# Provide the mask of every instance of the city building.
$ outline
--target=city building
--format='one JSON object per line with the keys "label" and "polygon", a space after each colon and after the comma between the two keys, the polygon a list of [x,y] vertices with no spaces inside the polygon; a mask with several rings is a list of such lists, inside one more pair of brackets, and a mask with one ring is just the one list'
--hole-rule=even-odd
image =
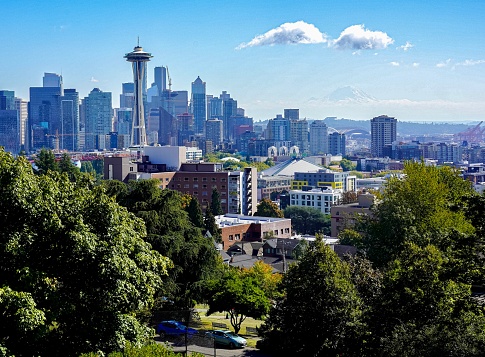
{"label": "city building", "polygon": [[17,155],[20,151],[21,147],[20,134],[21,131],[20,126],[20,120],[18,111],[15,109],[0,109],[0,146],[3,146],[5,151],[11,152],[12,154]]}
{"label": "city building", "polygon": [[[58,133],[62,131],[61,126],[61,97],[63,96],[62,79],[60,76],[48,73],[45,73],[43,82],[47,86],[41,87],[29,87],[30,97],[28,108],[28,122],[27,126],[28,146],[30,151],[34,151],[43,148],[50,148],[54,149]],[[54,86],[55,83],[59,86]]]}
{"label": "city building", "polygon": [[206,120],[206,83],[201,80],[199,75],[196,80],[192,82],[191,91],[191,111],[194,117],[194,129],[195,133],[200,134],[204,132],[204,124]]}
{"label": "city building", "polygon": [[313,155],[324,154],[328,153],[328,128],[323,120],[314,120],[310,125],[310,154]]}
{"label": "city building", "polygon": [[28,145],[25,145],[28,143],[27,132],[26,127],[27,129],[28,115],[28,101],[21,98],[15,98],[15,107],[18,112],[19,116],[20,124],[20,137],[21,145],[26,152],[30,151],[29,150]]}
{"label": "city building", "polygon": [[328,135],[328,153],[332,155],[340,155],[345,156],[346,152],[346,136],[344,133],[334,132]]}
{"label": "city building", "polygon": [[358,216],[371,214],[371,208],[375,201],[375,196],[369,193],[363,193],[358,195],[358,202],[346,204],[339,204],[332,206],[330,210],[331,218],[331,237],[337,237],[342,230],[346,228],[352,228],[354,225]]}
{"label": "city building", "polygon": [[107,148],[106,141],[106,134],[109,134],[112,130],[112,97],[110,92],[103,92],[98,88],[94,88],[87,97],[84,98],[82,106],[84,106],[85,120],[85,138],[84,149],[88,151],[93,150],[102,150]]}
{"label": "city building", "polygon": [[55,134],[59,134],[56,139],[58,148],[62,150],[75,151],[79,150],[79,130],[80,126],[79,105],[79,93],[74,89],[65,89],[64,94],[61,98],[61,126],[60,131]]}
{"label": "city building", "polygon": [[305,186],[316,187],[322,187],[329,186],[335,189],[340,189],[345,192],[350,191],[356,191],[356,176],[350,175],[349,172],[336,172],[326,169],[320,169],[315,172],[304,171],[294,172],[294,180],[291,185],[293,189],[301,188]]}
{"label": "city building", "polygon": [[224,138],[230,139],[231,135],[232,129],[229,124],[229,119],[232,117],[237,115],[237,101],[232,98],[226,91],[222,91],[220,95],[220,99],[222,100],[222,114],[223,126]]}
{"label": "city building", "polygon": [[143,51],[143,48],[137,45],[132,52],[126,54],[124,57],[127,61],[132,63],[134,82],[134,95],[133,118],[131,144],[134,146],[141,147],[147,144],[145,123],[144,96],[146,93],[146,64],[153,56],[149,53]]}
{"label": "city building", "polygon": [[309,148],[308,131],[308,123],[305,119],[301,120],[293,119],[290,122],[290,135],[291,145],[299,148],[299,152],[304,153],[308,152]]}
{"label": "city building", "polygon": [[284,118],[290,120],[299,120],[299,109],[284,109]]}
{"label": "city building", "polygon": [[256,216],[236,214],[228,214],[216,216],[216,222],[222,233],[223,249],[226,250],[233,244],[237,242],[263,242],[263,239],[274,238],[291,238],[291,219],[285,218],[260,217]]}
{"label": "city building", "polygon": [[330,210],[332,206],[337,204],[341,201],[342,197],[343,189],[333,189],[329,187],[321,187],[321,188],[306,190],[290,190],[289,194],[290,196],[290,206],[305,207],[309,207],[314,208],[319,210],[325,214],[329,214],[332,212]]}
{"label": "city building", "polygon": [[290,141],[291,139],[290,120],[284,118],[280,115],[277,115],[276,118],[269,120],[266,130],[266,134],[265,138],[269,140],[276,141]]}
{"label": "city building", "polygon": [[396,140],[397,132],[396,130],[397,126],[397,121],[394,117],[389,117],[386,115],[382,115],[371,119],[371,153],[373,157],[384,157],[384,148],[386,145],[390,145]]}
{"label": "city building", "polygon": [[218,119],[213,118],[208,120],[205,123],[205,135],[206,139],[211,141],[213,145],[217,147],[220,146],[223,141],[223,121]]}

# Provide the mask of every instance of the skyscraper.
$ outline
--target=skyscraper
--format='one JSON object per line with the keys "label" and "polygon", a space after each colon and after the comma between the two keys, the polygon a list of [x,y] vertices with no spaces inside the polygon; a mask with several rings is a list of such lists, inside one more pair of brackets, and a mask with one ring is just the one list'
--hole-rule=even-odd
{"label": "skyscraper", "polygon": [[290,119],[290,139],[293,145],[299,148],[300,153],[307,153],[309,148],[308,149],[309,144],[308,135],[308,123],[305,119],[301,120],[295,119]]}
{"label": "skyscraper", "polygon": [[206,136],[205,134],[206,139],[212,141],[212,143],[214,147],[218,146],[222,143],[223,135],[223,123],[221,120],[217,119],[210,119],[206,121],[205,126]]}
{"label": "skyscraper", "polygon": [[313,155],[324,154],[328,153],[328,130],[327,126],[323,120],[314,120],[310,125],[310,154]]}
{"label": "skyscraper", "polygon": [[392,144],[392,142],[396,141],[396,133],[397,121],[394,117],[389,117],[386,115],[382,115],[371,119],[371,153],[373,157],[383,157],[384,147],[386,145]]}
{"label": "skyscraper", "polygon": [[15,98],[15,102],[16,110],[18,111],[20,123],[20,139],[21,145],[26,152],[30,151],[29,150],[28,143],[28,139],[26,136],[27,132],[26,127],[27,127],[28,113],[28,101],[24,99],[20,98]]}
{"label": "skyscraper", "polygon": [[284,118],[286,119],[295,120],[299,120],[299,109],[284,109]]}
{"label": "skyscraper", "polygon": [[13,91],[0,91],[0,146],[3,146],[5,150],[17,155],[20,150],[20,135],[21,131],[19,113],[16,109],[15,104],[15,96]]}
{"label": "skyscraper", "polygon": [[194,117],[194,129],[195,133],[200,134],[204,132],[204,123],[206,119],[206,83],[201,80],[199,75],[196,80],[192,82],[191,93],[191,105],[192,113]]}
{"label": "skyscraper", "polygon": [[132,52],[126,54],[124,57],[127,61],[132,63],[134,82],[134,101],[133,116],[132,137],[131,141],[133,146],[141,147],[146,145],[147,143],[145,124],[145,117],[143,96],[146,91],[146,64],[153,56],[149,53],[143,51],[143,48],[137,45]]}
{"label": "skyscraper", "polygon": [[110,92],[103,92],[98,88],[94,88],[84,100],[83,102],[85,114],[85,150],[102,150],[106,148],[105,135],[112,131],[112,97]]}
{"label": "skyscraper", "polygon": [[78,139],[80,125],[79,118],[79,93],[74,89],[65,89],[64,94],[61,98],[61,126],[57,140],[60,149],[72,151],[77,151],[79,148],[79,137]]}
{"label": "skyscraper", "polygon": [[161,98],[163,92],[167,89],[167,85],[166,87],[167,81],[167,71],[166,67],[161,66],[163,67],[155,67],[154,70],[154,82],[158,89],[158,94]]}
{"label": "skyscraper", "polygon": [[[61,98],[63,95],[62,80],[59,75],[56,82],[53,76],[46,74],[47,77],[44,77],[44,83],[48,86],[42,87],[30,87],[30,98],[28,110],[28,116],[27,135],[29,138],[29,147],[31,151],[43,148],[55,148],[56,136],[61,131]],[[59,86],[52,86],[57,83]]]}
{"label": "skyscraper", "polygon": [[290,120],[284,119],[281,115],[277,115],[277,117],[268,121],[266,139],[276,141],[290,141]]}
{"label": "skyscraper", "polygon": [[224,128],[224,137],[228,139],[231,135],[232,128],[230,128],[229,123],[229,119],[233,116],[237,116],[237,101],[232,98],[226,91],[223,91],[220,96],[220,98],[222,101],[222,117]]}
{"label": "skyscraper", "polygon": [[328,153],[332,155],[340,155],[344,156],[346,152],[346,137],[344,133],[340,133],[336,131],[328,135]]}
{"label": "skyscraper", "polygon": [[61,75],[53,73],[44,73],[43,82],[43,87],[54,87],[61,88],[62,91],[63,85],[63,80]]}

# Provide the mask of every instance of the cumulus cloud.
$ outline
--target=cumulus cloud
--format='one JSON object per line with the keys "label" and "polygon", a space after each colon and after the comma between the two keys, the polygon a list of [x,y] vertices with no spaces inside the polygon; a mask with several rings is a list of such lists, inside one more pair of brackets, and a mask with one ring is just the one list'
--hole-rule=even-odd
{"label": "cumulus cloud", "polygon": [[485,63],[485,60],[465,60],[465,61],[457,63],[456,66],[472,66]]}
{"label": "cumulus cloud", "polygon": [[411,65],[414,67],[417,67],[421,64],[416,62],[415,62]]}
{"label": "cumulus cloud", "polygon": [[437,66],[435,67],[442,68],[446,67],[451,63],[451,59],[447,59],[446,61],[441,62],[435,65]]}
{"label": "cumulus cloud", "polygon": [[93,77],[91,77],[90,81],[94,83],[100,82],[99,81],[99,80]]}
{"label": "cumulus cloud", "polygon": [[271,46],[279,44],[310,44],[327,43],[327,35],[320,32],[320,30],[312,24],[309,24],[303,21],[298,21],[293,23],[285,23],[261,35],[258,35],[249,42],[240,44],[236,49],[241,49],[249,47],[262,46]]}
{"label": "cumulus cloud", "polygon": [[396,67],[400,65],[400,63],[398,62],[393,61],[389,63],[391,64],[391,65]]}
{"label": "cumulus cloud", "polygon": [[365,29],[364,25],[354,25],[345,29],[336,40],[331,42],[331,46],[335,48],[342,49],[364,50],[365,49],[385,49],[395,41],[384,32]]}
{"label": "cumulus cloud", "polygon": [[400,46],[399,48],[405,51],[407,51],[411,48],[415,46],[414,45],[407,41],[405,44],[405,45]]}

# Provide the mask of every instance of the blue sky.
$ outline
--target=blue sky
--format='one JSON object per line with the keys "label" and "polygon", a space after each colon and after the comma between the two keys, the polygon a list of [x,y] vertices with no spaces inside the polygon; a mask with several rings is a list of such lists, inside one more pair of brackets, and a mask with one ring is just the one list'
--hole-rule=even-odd
{"label": "blue sky", "polygon": [[[190,84],[198,76],[207,83],[207,93],[217,95],[224,90],[231,94],[246,111],[247,115],[259,120],[270,119],[287,108],[299,108],[301,117],[320,119],[330,116],[360,119],[386,114],[404,121],[477,121],[485,118],[485,0],[428,2],[420,1],[246,1],[109,1],[26,1],[3,3],[0,39],[3,49],[0,59],[0,89],[15,90],[16,95],[28,99],[28,87],[42,85],[43,72],[63,73],[65,88],[76,88],[84,98],[94,86],[113,93],[114,105],[118,104],[121,83],[132,80],[131,66],[122,57],[132,50],[140,36],[140,45],[154,56],[148,67],[148,80],[153,81],[153,66],[168,65],[174,90],[190,90]],[[362,91],[374,99],[359,102],[327,99],[336,90],[347,85]]]}

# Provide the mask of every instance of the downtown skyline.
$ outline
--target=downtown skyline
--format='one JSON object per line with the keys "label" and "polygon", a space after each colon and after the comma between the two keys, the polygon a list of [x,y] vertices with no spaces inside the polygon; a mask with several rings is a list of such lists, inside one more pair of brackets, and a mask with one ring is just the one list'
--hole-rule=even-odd
{"label": "downtown skyline", "polygon": [[[482,120],[485,113],[485,48],[481,43],[485,25],[481,20],[485,14],[485,3],[478,1],[444,1],[438,4],[426,4],[415,1],[401,2],[368,1],[365,5],[353,0],[331,5],[317,0],[294,4],[248,1],[241,3],[181,1],[177,3],[146,1],[144,5],[113,1],[73,3],[24,1],[4,4],[6,16],[0,36],[5,51],[16,55],[1,57],[0,89],[14,90],[16,95],[28,100],[29,87],[41,86],[43,72],[55,72],[63,75],[65,88],[76,88],[83,98],[95,87],[113,94],[115,108],[122,83],[132,81],[131,66],[123,58],[137,43],[138,35],[142,47],[154,56],[148,67],[148,85],[153,81],[153,67],[168,66],[173,90],[190,90],[191,83],[199,76],[207,85],[207,94],[230,93],[255,121],[273,118],[285,108],[299,108],[301,117],[320,119],[330,116],[361,120],[367,120],[378,115],[387,114],[401,121],[451,121],[462,122]],[[343,100],[349,93],[358,95],[351,101]]]}

